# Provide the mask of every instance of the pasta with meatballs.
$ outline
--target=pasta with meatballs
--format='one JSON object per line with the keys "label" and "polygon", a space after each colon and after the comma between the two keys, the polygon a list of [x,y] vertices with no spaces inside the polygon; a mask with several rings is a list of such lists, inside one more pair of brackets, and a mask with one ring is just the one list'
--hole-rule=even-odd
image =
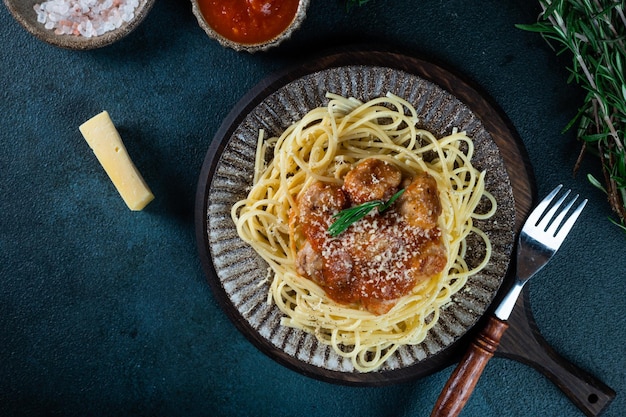
{"label": "pasta with meatballs", "polygon": [[[356,371],[367,372],[377,369],[401,346],[421,343],[438,318],[440,310],[464,285],[469,277],[485,267],[492,251],[489,238],[473,224],[473,219],[487,219],[495,213],[496,201],[484,187],[486,173],[472,167],[473,142],[464,132],[458,132],[439,138],[419,127],[417,112],[409,102],[391,94],[365,102],[328,93],[328,105],[312,110],[277,137],[265,138],[264,131],[259,133],[253,183],[247,197],[233,205],[231,214],[239,235],[269,264],[272,272],[268,297],[284,314],[282,324],[314,334],[320,342],[331,346],[338,355],[350,358]],[[484,257],[478,265],[468,266],[464,259],[467,248],[466,236],[476,234],[484,244]],[[365,214],[336,235],[329,233],[330,227],[345,211],[367,206]],[[477,211],[480,202],[487,202],[488,210]],[[383,210],[367,204],[385,203]]]}

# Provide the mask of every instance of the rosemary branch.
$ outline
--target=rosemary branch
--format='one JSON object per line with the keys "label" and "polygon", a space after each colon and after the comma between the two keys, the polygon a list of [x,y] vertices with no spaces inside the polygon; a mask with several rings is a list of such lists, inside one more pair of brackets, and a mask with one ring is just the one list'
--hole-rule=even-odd
{"label": "rosemary branch", "polygon": [[624,135],[626,130],[626,19],[623,0],[539,0],[542,10],[536,23],[531,25],[516,25],[521,29],[540,33],[552,47],[554,42],[562,47],[556,53],[561,54],[567,51],[572,54],[572,65],[568,82],[574,81],[588,92],[578,113],[563,130],[567,130],[578,123],[577,136],[582,143],[581,152],[574,168],[577,173],[585,153],[590,152],[599,156],[604,178],[604,183],[588,175],[590,182],[607,193],[609,204],[618,217],[622,228],[626,229],[626,151],[624,143]]}
{"label": "rosemary branch", "polygon": [[359,205],[348,208],[341,211],[332,216],[336,220],[330,225],[328,232],[333,238],[344,232],[349,226],[358,221],[370,213],[373,209],[378,208],[379,212],[381,213],[388,209],[400,196],[405,191],[402,189],[397,192],[386,202],[382,200],[375,200],[363,203]]}

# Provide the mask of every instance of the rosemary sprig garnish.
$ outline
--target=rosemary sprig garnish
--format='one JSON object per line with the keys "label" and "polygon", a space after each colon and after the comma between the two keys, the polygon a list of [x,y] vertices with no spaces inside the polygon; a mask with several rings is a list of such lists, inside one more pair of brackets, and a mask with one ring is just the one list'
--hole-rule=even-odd
{"label": "rosemary sprig garnish", "polygon": [[400,196],[405,190],[401,189],[392,196],[388,201],[378,200],[369,201],[343,210],[333,215],[332,218],[336,220],[332,223],[328,229],[328,233],[334,238],[346,230],[351,225],[360,220],[371,212],[373,209],[378,208],[380,214],[381,213],[388,209]]}
{"label": "rosemary sprig garnish", "polygon": [[605,186],[592,176],[588,175],[590,182],[608,194],[609,204],[618,217],[622,228],[626,229],[626,151],[624,143],[624,135],[626,131],[626,22],[623,0],[538,0],[543,10],[535,24],[529,25],[516,25],[521,29],[540,33],[551,46],[554,41],[562,47],[557,54],[569,51],[572,55],[573,66],[568,69],[571,74],[568,82],[574,81],[588,92],[578,113],[564,129],[565,131],[578,122],[577,136],[582,142],[581,152],[574,168],[574,173],[579,169],[583,156],[589,151],[599,157],[603,173]]}

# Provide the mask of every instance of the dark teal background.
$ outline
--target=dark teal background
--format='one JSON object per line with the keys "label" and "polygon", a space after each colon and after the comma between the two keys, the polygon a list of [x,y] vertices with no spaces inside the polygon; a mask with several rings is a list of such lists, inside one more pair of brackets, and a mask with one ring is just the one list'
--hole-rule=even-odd
{"label": "dark teal background", "polygon": [[[495,1],[375,0],[347,13],[344,1],[312,0],[306,20],[290,41],[268,52],[251,55],[223,48],[200,30],[188,1],[159,0],[144,22],[122,42],[97,50],[74,52],[42,43],[17,24],[4,5],[0,7],[0,341],[0,416],[89,416],[427,416],[453,367],[413,382],[379,388],[346,387],[313,380],[281,366],[254,348],[223,314],[207,284],[197,255],[193,215],[196,184],[207,149],[221,122],[244,94],[265,77],[327,48],[374,42],[402,48],[421,58],[437,60],[479,84],[506,113],[525,144],[535,175],[538,194],[542,196],[560,182],[591,199],[587,209],[557,256],[530,284],[532,310],[544,337],[563,356],[605,382],[618,393],[605,416],[620,417],[626,413],[626,278],[625,235],[607,220],[610,213],[604,196],[585,180],[586,172],[597,173],[597,160],[588,156],[578,177],[571,174],[579,149],[572,132],[560,133],[582,102],[583,91],[567,82],[568,56],[558,57],[538,35],[517,30],[514,24],[535,22],[540,6],[532,0]],[[498,357],[490,362],[462,416],[468,417],[515,416],[579,416],[583,415],[553,384],[530,367]],[[78,125],[103,110],[108,110],[135,162],[157,197],[143,212],[129,212],[78,131]]]}

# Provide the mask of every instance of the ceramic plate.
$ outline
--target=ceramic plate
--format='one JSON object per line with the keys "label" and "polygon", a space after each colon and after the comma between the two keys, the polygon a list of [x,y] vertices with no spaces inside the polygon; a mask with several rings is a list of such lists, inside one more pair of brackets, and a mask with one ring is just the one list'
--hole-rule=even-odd
{"label": "ceramic plate", "polygon": [[[196,209],[196,220],[199,249],[209,281],[223,307],[236,325],[257,347],[284,365],[313,377],[329,381],[352,384],[374,385],[402,381],[430,373],[446,365],[454,346],[479,320],[491,304],[506,275],[511,254],[515,223],[515,203],[510,179],[498,145],[475,112],[452,92],[430,80],[421,70],[404,70],[392,65],[396,60],[377,59],[375,64],[368,64],[369,59],[362,57],[363,63],[343,57],[328,61],[321,60],[275,76],[261,83],[244,98],[226,120],[212,142],[199,180]],[[245,197],[252,178],[258,129],[264,129],[269,136],[278,134],[313,108],[326,105],[328,91],[365,101],[391,92],[409,101],[417,110],[423,126],[437,135],[447,135],[455,128],[466,131],[474,141],[476,149],[473,163],[481,170],[487,170],[486,188],[495,196],[499,206],[496,216],[486,222],[476,222],[479,227],[489,235],[493,245],[493,255],[487,268],[473,277],[442,311],[440,319],[420,345],[401,347],[377,372],[363,373],[354,370],[350,361],[335,354],[331,348],[320,343],[310,334],[280,325],[281,313],[275,306],[267,303],[268,285],[266,281],[268,264],[238,237],[230,215],[232,204]],[[472,265],[481,255],[470,242],[468,261]]]}

